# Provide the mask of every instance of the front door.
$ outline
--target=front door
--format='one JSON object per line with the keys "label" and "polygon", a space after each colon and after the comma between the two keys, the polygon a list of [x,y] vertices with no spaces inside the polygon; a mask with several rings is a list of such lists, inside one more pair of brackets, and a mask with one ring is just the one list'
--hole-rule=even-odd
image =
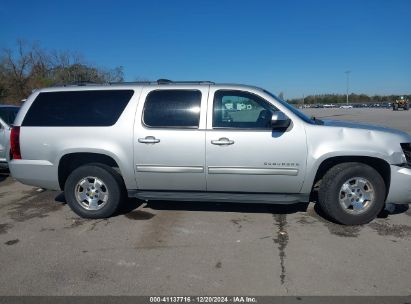
{"label": "front door", "polygon": [[301,122],[294,122],[287,130],[273,131],[271,127],[271,117],[273,112],[277,111],[276,106],[255,93],[236,90],[227,90],[215,88],[210,91],[208,115],[213,118],[208,121],[206,140],[207,191],[278,193],[298,193],[302,186],[305,172],[307,152],[305,132]]}
{"label": "front door", "polygon": [[177,190],[202,191],[206,190],[205,171],[205,132],[207,100],[209,86],[203,86],[199,89],[188,86],[179,86],[171,89],[161,86],[154,88],[149,86],[143,90],[138,107],[135,125],[134,152],[136,179],[139,190]]}

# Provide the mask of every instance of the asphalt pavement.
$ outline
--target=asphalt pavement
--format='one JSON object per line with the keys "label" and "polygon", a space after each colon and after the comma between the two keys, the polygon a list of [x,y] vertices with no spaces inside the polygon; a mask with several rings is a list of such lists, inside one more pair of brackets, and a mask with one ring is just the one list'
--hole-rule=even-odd
{"label": "asphalt pavement", "polygon": [[[275,205],[161,202],[146,203],[136,200],[129,200],[125,209],[115,217],[102,220],[87,220],[79,218],[66,206],[63,192],[42,190],[20,184],[6,174],[0,174],[0,295],[305,295],[411,295],[411,211],[406,204],[381,213],[379,218],[367,225],[348,227],[328,222],[314,203],[302,203],[290,206]],[[411,112],[396,112],[386,109],[306,109],[307,114],[331,119],[350,120],[380,124],[401,129],[411,133]]]}

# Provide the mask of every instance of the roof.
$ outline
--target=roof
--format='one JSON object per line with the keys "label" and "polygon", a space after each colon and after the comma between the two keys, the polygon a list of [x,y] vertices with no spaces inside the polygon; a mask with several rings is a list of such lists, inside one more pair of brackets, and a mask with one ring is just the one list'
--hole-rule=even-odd
{"label": "roof", "polygon": [[131,88],[151,86],[156,87],[170,87],[179,86],[190,87],[207,86],[226,87],[242,89],[246,88],[253,89],[261,90],[261,88],[255,86],[249,85],[239,84],[221,83],[217,83],[209,81],[172,81],[164,79],[160,79],[156,81],[149,81],[127,82],[105,83],[101,84],[91,83],[81,83],[42,88],[38,90],[43,91],[61,91],[82,90],[87,89],[85,90],[108,89],[113,87],[122,88]]}

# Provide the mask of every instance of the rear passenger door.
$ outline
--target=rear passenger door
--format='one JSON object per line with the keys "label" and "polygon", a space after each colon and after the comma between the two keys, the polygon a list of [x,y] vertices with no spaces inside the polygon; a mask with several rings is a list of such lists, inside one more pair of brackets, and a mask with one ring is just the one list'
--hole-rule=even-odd
{"label": "rear passenger door", "polygon": [[143,90],[138,107],[135,124],[134,145],[134,155],[137,186],[141,190],[181,190],[202,191],[206,190],[205,171],[205,134],[207,99],[209,87],[204,85],[200,88],[188,86],[168,87],[161,86],[155,87],[150,86]]}

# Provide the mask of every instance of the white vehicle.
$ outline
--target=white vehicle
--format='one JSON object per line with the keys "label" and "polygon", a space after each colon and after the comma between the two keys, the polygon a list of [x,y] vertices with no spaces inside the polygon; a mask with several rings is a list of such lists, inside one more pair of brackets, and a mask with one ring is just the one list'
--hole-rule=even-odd
{"label": "white vehicle", "polygon": [[351,105],[343,105],[339,107],[342,109],[351,109],[354,107]]}

